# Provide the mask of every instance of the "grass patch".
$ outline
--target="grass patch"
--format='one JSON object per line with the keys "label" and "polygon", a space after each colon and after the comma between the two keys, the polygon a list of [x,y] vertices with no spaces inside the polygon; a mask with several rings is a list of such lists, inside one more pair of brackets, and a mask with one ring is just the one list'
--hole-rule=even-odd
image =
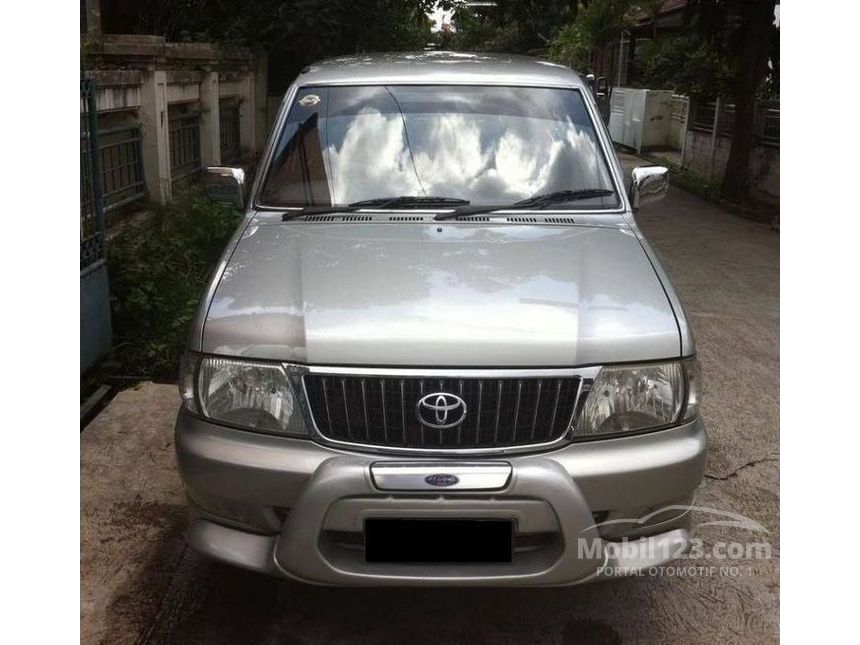
{"label": "grass patch", "polygon": [[186,344],[188,329],[211,272],[241,218],[240,214],[232,208],[212,202],[199,189],[190,189],[175,198],[170,204],[157,207],[152,218],[145,225],[127,230],[109,244],[107,258],[110,279],[114,340],[111,359],[120,375],[144,376],[157,380],[175,380],[180,355]]}

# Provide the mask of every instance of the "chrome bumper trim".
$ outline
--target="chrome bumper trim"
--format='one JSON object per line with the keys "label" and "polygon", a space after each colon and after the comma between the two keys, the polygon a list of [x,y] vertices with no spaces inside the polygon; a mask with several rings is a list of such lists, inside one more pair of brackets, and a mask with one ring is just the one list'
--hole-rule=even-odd
{"label": "chrome bumper trim", "polygon": [[432,463],[398,462],[385,462],[373,463],[370,468],[374,485],[380,490],[403,491],[418,490],[423,491],[478,490],[496,490],[504,488],[510,479],[512,470],[511,464],[504,462],[460,463],[440,462]]}

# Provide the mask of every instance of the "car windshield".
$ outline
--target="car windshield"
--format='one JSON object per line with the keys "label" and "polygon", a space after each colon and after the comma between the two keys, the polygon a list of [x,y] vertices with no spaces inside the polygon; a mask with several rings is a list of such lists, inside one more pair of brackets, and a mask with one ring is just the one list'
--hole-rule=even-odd
{"label": "car windshield", "polygon": [[555,204],[551,208],[602,209],[619,206],[619,200],[582,95],[578,90],[527,87],[374,85],[300,88],[276,145],[260,200],[267,206],[336,206],[367,200],[405,196],[442,196],[476,205],[507,205],[536,196],[565,191],[593,191],[593,196]]}

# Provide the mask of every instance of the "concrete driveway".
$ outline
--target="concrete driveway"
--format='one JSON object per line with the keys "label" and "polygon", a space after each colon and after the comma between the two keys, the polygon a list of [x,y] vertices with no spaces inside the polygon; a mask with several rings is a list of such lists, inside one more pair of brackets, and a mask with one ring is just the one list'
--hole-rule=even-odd
{"label": "concrete driveway", "polygon": [[[182,487],[174,469],[172,422],[179,399],[174,386],[145,383],[120,393],[81,435],[81,506],[82,642],[87,643],[393,643],[566,643],[683,640],[687,642],[769,642],[778,640],[779,540],[778,436],[779,348],[778,235],[766,226],[742,220],[675,188],[664,203],[643,209],[638,218],[679,292],[696,333],[706,384],[705,416],[710,435],[707,474],[696,505],[743,515],[761,524],[768,533],[730,526],[701,526],[694,531],[708,554],[717,542],[769,543],[770,558],[758,553],[692,563],[701,571],[623,579],[580,587],[526,590],[409,590],[320,588],[275,580],[210,562],[185,547],[182,535],[186,522]],[[702,512],[694,516],[694,525],[721,518]]]}

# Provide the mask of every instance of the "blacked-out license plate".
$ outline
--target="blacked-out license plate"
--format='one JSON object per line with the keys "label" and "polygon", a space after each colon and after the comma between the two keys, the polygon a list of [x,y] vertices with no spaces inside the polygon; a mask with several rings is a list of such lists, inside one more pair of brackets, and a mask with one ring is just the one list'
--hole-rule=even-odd
{"label": "blacked-out license plate", "polygon": [[500,563],[511,562],[513,549],[513,520],[435,519],[366,519],[365,524],[365,556],[367,562],[385,563]]}

